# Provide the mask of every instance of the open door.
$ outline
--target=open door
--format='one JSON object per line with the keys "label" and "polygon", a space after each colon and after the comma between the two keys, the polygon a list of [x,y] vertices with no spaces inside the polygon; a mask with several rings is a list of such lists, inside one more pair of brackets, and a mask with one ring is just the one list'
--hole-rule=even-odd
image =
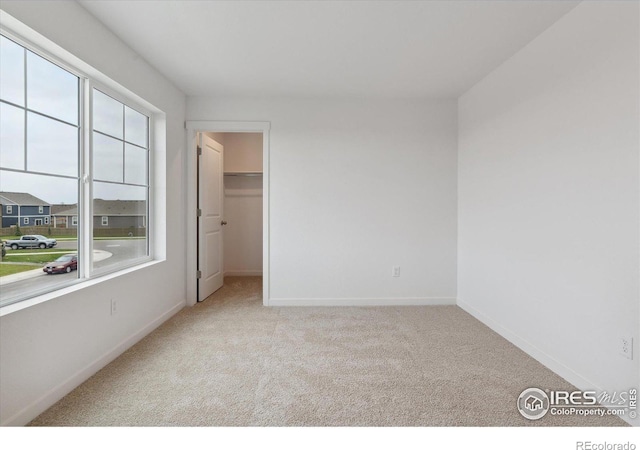
{"label": "open door", "polygon": [[222,237],[223,215],[223,146],[200,132],[199,137],[198,177],[198,207],[199,211],[198,224],[198,269],[199,273],[198,286],[198,301],[204,300],[223,285],[223,241]]}

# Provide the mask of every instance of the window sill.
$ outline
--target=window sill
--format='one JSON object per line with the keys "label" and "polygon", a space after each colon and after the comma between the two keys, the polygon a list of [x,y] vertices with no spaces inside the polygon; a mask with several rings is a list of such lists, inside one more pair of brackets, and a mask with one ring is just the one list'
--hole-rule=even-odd
{"label": "window sill", "polygon": [[153,260],[143,263],[117,271],[108,273],[95,278],[79,281],[72,285],[28,299],[7,305],[0,308],[0,317],[8,315],[69,294],[119,277],[133,272],[151,267],[163,262],[165,260]]}

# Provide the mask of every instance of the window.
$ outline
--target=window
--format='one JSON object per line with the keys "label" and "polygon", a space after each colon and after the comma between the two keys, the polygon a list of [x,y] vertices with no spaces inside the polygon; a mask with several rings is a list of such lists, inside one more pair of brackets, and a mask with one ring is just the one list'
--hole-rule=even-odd
{"label": "window", "polygon": [[[78,271],[54,277],[18,277],[3,279],[3,286],[11,284],[11,289],[0,290],[0,307],[12,303],[66,286],[70,284],[144,262],[151,258],[147,224],[149,219],[151,134],[151,113],[121,92],[113,91],[74,67],[36,51],[3,31],[0,37],[2,60],[0,67],[0,193],[14,193],[32,204],[57,205],[59,211],[68,211],[73,226],[78,228],[77,235],[65,240],[65,250],[78,254]],[[50,225],[50,216],[35,218],[35,207],[24,208],[23,225]],[[11,250],[3,261],[8,263],[23,250]],[[45,206],[38,206],[38,214],[45,214]],[[7,213],[12,214],[12,206],[7,206]],[[55,236],[55,224],[50,233]],[[94,260],[94,253],[102,256]]]}
{"label": "window", "polygon": [[[93,88],[93,160],[94,164],[93,181],[93,207],[94,215],[101,214],[101,226],[110,228],[104,235],[109,236],[115,235],[128,237],[134,234],[132,229],[137,229],[136,239],[127,240],[126,244],[134,257],[140,257],[148,254],[148,243],[144,228],[135,221],[138,216],[147,217],[148,190],[149,134],[149,117],[98,89]],[[94,232],[94,248],[103,244],[103,237]],[[99,263],[108,267],[116,258]],[[109,215],[116,216],[109,226]]]}
{"label": "window", "polygon": [[6,208],[6,213],[8,214],[12,214],[12,205],[7,205]]}

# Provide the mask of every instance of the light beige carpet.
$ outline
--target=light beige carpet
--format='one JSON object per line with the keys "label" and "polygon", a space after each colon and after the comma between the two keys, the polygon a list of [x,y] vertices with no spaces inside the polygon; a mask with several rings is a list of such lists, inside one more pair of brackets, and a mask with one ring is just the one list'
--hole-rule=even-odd
{"label": "light beige carpet", "polygon": [[227,278],[224,287],[203,303],[186,308],[29,424],[36,426],[530,426],[620,426],[626,423],[614,417],[547,416],[533,423],[523,418],[516,409],[516,399],[524,388],[575,389],[569,384],[456,306],[416,307],[309,307],[270,308],[261,306],[261,278]]}

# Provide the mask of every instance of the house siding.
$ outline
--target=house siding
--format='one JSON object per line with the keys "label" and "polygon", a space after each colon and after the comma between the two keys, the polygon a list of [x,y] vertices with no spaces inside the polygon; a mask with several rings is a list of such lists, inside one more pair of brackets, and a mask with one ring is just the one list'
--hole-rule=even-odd
{"label": "house siding", "polygon": [[130,228],[128,227],[140,228],[144,226],[143,222],[144,218],[141,216],[108,216],[108,225],[102,225],[102,216],[94,216],[93,224],[95,228]]}
{"label": "house siding", "polygon": [[[13,204],[15,205],[2,205],[2,228],[19,225],[20,226],[32,226],[36,225],[36,220],[40,220],[42,221],[41,225],[49,225],[51,221],[50,210],[50,206],[40,205],[29,205],[21,206]],[[7,212],[7,206],[11,206],[11,213]],[[41,206],[43,208],[43,212],[39,213]]]}

